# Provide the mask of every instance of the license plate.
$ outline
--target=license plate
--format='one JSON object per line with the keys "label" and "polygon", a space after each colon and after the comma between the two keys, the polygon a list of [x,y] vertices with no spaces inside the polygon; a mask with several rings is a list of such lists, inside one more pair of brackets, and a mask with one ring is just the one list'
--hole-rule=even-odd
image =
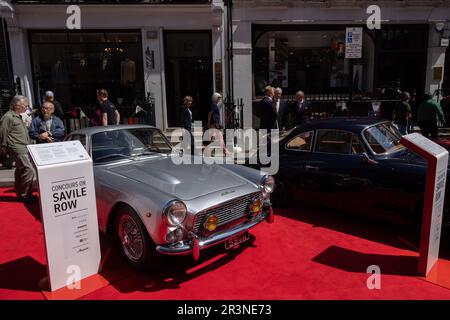
{"label": "license plate", "polygon": [[246,232],[236,235],[230,238],[225,241],[225,249],[230,249],[248,240],[249,238],[249,233],[247,230]]}

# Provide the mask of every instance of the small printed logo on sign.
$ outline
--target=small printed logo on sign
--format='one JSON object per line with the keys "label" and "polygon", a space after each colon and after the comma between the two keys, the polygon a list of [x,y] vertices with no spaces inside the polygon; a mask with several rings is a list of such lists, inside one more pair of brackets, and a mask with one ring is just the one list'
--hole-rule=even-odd
{"label": "small printed logo on sign", "polygon": [[366,284],[368,289],[370,290],[374,290],[375,289],[380,290],[381,288],[381,270],[379,266],[375,265],[369,265],[367,269],[367,273],[370,274],[370,275],[367,280]]}

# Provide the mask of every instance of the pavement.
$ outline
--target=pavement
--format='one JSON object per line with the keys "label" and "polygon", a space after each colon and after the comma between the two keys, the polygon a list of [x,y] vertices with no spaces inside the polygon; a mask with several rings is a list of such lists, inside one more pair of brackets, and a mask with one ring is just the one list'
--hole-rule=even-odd
{"label": "pavement", "polygon": [[14,167],[13,169],[9,169],[5,168],[0,164],[0,187],[13,187],[14,185]]}

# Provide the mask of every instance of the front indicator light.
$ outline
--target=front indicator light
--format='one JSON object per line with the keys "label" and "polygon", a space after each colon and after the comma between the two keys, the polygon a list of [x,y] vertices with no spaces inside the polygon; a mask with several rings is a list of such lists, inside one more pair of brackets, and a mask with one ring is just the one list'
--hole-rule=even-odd
{"label": "front indicator light", "polygon": [[218,222],[218,218],[217,216],[213,214],[214,215],[210,215],[206,220],[204,224],[205,229],[206,229],[209,231],[213,231],[217,228]]}
{"label": "front indicator light", "polygon": [[257,198],[250,204],[249,208],[250,210],[250,214],[254,217],[261,213],[262,209],[261,199]]}

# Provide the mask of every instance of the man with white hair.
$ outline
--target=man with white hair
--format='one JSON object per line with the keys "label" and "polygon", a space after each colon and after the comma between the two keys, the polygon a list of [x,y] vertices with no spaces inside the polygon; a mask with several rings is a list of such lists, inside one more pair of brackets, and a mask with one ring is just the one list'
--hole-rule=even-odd
{"label": "man with white hair", "polygon": [[282,88],[278,87],[274,89],[274,102],[276,117],[276,126],[280,131],[284,131],[286,127],[286,119],[285,115],[286,107],[286,103],[287,102],[282,99]]}
{"label": "man with white hair", "polygon": [[295,123],[296,125],[300,125],[304,123],[310,122],[311,116],[311,107],[309,101],[305,101],[305,95],[303,91],[300,90],[296,92],[295,96],[296,100],[295,110]]}
{"label": "man with white hair", "polygon": [[53,115],[64,121],[64,112],[61,103],[54,99],[54,93],[51,91],[47,91],[45,94],[45,101],[43,102],[51,102],[54,106],[54,111]]}
{"label": "man with white hair", "polygon": [[31,125],[29,129],[29,133],[30,137],[36,141],[36,143],[46,143],[57,142],[62,141],[64,137],[65,131],[64,125],[61,119],[53,115],[55,109],[54,105],[50,102],[45,102],[42,108],[42,114],[34,118]]}
{"label": "man with white hair", "polygon": [[15,175],[15,190],[18,201],[29,203],[35,202],[38,199],[32,195],[32,187],[34,176],[34,172],[30,157],[29,156],[27,146],[30,142],[27,125],[23,122],[20,114],[26,111],[29,103],[27,97],[19,95],[12,98],[10,105],[10,111],[4,114],[0,121],[0,141],[1,151],[3,155],[9,151],[13,158],[16,164]]}

